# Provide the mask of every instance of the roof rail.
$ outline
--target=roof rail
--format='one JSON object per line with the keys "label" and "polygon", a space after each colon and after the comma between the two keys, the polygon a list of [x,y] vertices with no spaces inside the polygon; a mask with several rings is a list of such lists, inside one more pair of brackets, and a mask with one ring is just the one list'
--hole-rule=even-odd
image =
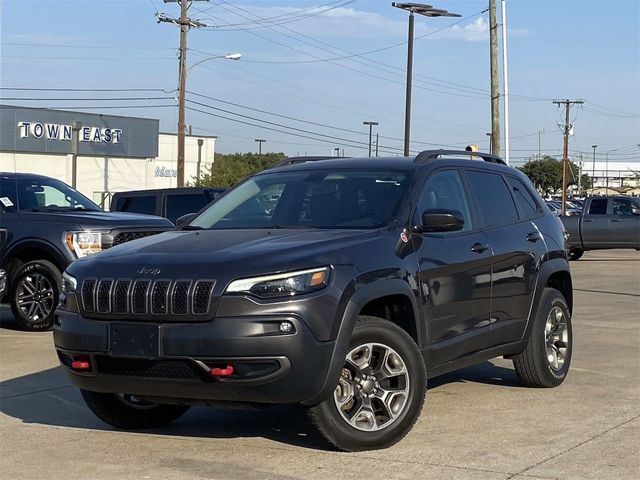
{"label": "roof rail", "polygon": [[497,164],[506,165],[506,163],[499,157],[495,155],[486,153],[466,151],[450,150],[442,150],[429,150],[423,151],[416,156],[414,163],[423,164],[437,160],[443,156],[447,156],[458,155],[472,157],[480,157],[483,161]]}
{"label": "roof rail", "polygon": [[303,156],[299,157],[288,157],[281,160],[275,163],[271,168],[275,168],[283,166],[298,164],[303,163],[310,161],[315,161],[333,159],[337,159],[350,158],[347,157],[323,156]]}

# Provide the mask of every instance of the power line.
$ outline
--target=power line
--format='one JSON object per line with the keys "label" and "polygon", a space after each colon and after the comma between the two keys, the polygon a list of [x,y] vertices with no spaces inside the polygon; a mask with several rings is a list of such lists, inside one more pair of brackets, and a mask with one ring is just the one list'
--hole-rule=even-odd
{"label": "power line", "polygon": [[146,92],[144,91],[154,92],[172,93],[176,91],[175,89],[170,91],[158,88],[110,88],[106,89],[102,88],[99,89],[95,88],[58,88],[26,87],[0,87],[0,90],[19,91],[35,91],[58,92]]}

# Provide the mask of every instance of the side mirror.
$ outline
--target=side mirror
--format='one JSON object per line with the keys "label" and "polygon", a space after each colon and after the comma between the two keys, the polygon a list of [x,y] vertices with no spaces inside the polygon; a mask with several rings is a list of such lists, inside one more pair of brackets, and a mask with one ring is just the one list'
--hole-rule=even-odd
{"label": "side mirror", "polygon": [[439,232],[460,231],[464,226],[464,220],[462,215],[458,210],[436,209],[430,209],[423,212],[422,217],[422,225],[417,227],[417,231],[422,232]]}
{"label": "side mirror", "polygon": [[640,207],[638,207],[634,206],[633,208],[632,206],[631,213],[634,215],[640,215]]}
{"label": "side mirror", "polygon": [[189,223],[197,214],[195,213],[188,213],[176,219],[176,228],[180,228],[185,225]]}

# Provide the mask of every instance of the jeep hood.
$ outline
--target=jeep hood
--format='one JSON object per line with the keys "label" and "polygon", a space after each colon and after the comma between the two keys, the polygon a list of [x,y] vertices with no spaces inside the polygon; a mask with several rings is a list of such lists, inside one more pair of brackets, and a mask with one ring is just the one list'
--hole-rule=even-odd
{"label": "jeep hood", "polygon": [[[249,229],[245,230],[218,230],[172,231],[130,242],[114,247],[94,256],[86,257],[73,263],[68,269],[72,275],[129,278],[146,276],[148,271],[159,270],[157,278],[236,278],[288,270],[293,266],[304,268],[312,266],[345,263],[345,251],[353,247],[360,249],[378,237],[378,230],[264,229]],[[146,266],[146,271],[139,273]]]}

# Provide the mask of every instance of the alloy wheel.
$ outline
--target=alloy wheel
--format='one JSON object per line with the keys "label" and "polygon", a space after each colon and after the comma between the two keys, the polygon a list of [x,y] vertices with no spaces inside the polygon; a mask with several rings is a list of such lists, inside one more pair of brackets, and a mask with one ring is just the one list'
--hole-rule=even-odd
{"label": "alloy wheel", "polygon": [[26,276],[18,283],[16,291],[18,307],[29,323],[37,323],[47,318],[54,309],[54,292],[52,284],[44,275],[36,273],[31,275]]}
{"label": "alloy wheel", "polygon": [[549,313],[547,319],[545,327],[545,335],[547,360],[552,370],[557,371],[562,369],[567,355],[567,351],[569,347],[569,337],[567,324],[567,320],[564,310],[557,306],[554,306]]}
{"label": "alloy wheel", "polygon": [[399,419],[408,403],[410,382],[407,366],[402,357],[391,347],[378,343],[367,343],[354,348],[347,354],[345,366],[343,367],[339,381],[334,393],[335,404],[341,416],[350,426],[362,431],[377,431],[388,427]]}

